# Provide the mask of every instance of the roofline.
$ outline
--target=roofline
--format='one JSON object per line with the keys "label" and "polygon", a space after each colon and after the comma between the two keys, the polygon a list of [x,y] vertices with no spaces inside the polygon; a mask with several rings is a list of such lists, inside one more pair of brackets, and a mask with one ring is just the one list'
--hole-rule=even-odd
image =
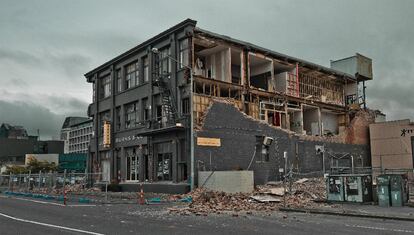
{"label": "roofline", "polygon": [[71,127],[73,127],[87,123],[92,122],[93,122],[93,119],[89,119],[84,121],[68,126]]}
{"label": "roofline", "polygon": [[[197,23],[198,22],[187,17],[187,19],[162,32],[155,36],[145,41],[131,49],[108,61],[107,62],[84,74],[84,75],[88,80],[88,77],[110,65],[135,52],[149,45],[151,42],[164,37],[177,30],[189,25],[194,26],[194,28]],[[90,82],[89,79],[88,82]]]}
{"label": "roofline", "polygon": [[349,79],[350,80],[356,81],[356,79],[353,75],[323,66],[304,60],[277,52],[261,47],[251,43],[235,39],[228,36],[215,33],[196,27],[194,32],[198,32],[206,34],[211,37],[231,42],[235,44],[259,51],[261,52],[283,60],[288,62],[299,63],[299,65],[304,66],[311,68],[316,69],[323,72]]}

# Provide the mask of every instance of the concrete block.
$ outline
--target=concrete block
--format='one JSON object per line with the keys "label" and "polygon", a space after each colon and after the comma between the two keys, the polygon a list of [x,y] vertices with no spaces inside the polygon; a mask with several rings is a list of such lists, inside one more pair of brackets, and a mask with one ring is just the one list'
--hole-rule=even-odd
{"label": "concrete block", "polygon": [[236,193],[240,192],[247,193],[251,193],[254,189],[254,175],[253,171],[200,171],[198,174],[199,187],[203,187],[215,191],[222,191],[228,193]]}

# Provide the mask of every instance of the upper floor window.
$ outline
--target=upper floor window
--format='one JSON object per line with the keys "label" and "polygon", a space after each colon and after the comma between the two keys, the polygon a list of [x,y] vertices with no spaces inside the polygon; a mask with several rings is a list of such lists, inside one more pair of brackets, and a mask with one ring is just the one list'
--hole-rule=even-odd
{"label": "upper floor window", "polygon": [[118,93],[122,91],[122,76],[121,71],[119,68],[116,72],[117,86],[117,91]]}
{"label": "upper floor window", "polygon": [[109,121],[110,119],[110,112],[108,111],[104,112],[103,112],[99,114],[99,136],[103,136],[104,123],[105,121]]}
{"label": "upper floor window", "polygon": [[148,82],[149,80],[149,63],[148,58],[147,56],[143,58],[143,78],[144,82]]}
{"label": "upper floor window", "polygon": [[166,47],[162,49],[161,49],[159,53],[159,75],[168,74],[171,72],[171,68],[170,51],[170,47]]}
{"label": "upper floor window", "polygon": [[189,65],[189,43],[188,39],[183,39],[179,41],[179,56],[178,61],[179,61],[178,65],[180,69],[185,67]]}
{"label": "upper floor window", "polygon": [[145,121],[149,120],[150,110],[148,99],[149,98],[145,98],[142,100],[143,116],[143,120]]}
{"label": "upper floor window", "polygon": [[125,85],[125,89],[128,89],[133,87],[137,85],[139,85],[139,75],[138,62],[135,62],[127,66],[126,69]]}
{"label": "upper floor window", "polygon": [[93,92],[93,97],[92,98],[94,99],[92,99],[94,103],[96,100],[96,81],[92,84]]}
{"label": "upper floor window", "polygon": [[182,114],[189,114],[190,112],[190,102],[189,98],[183,98],[182,101]]}
{"label": "upper floor window", "polygon": [[139,111],[138,102],[134,102],[134,103],[127,104],[125,107],[125,128],[127,129],[136,127],[139,120]]}
{"label": "upper floor window", "polygon": [[115,121],[115,126],[116,124],[115,128],[117,132],[118,131],[121,129],[121,107],[117,107],[115,111],[115,116],[116,114]]}
{"label": "upper floor window", "polygon": [[110,96],[111,94],[111,78],[109,74],[108,76],[106,76],[101,79],[100,94],[100,98],[105,98]]}

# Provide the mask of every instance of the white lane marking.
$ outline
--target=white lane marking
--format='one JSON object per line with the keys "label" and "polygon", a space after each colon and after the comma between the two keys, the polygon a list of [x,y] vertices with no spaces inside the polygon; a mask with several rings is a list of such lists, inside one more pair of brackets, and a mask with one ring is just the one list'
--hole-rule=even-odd
{"label": "white lane marking", "polygon": [[414,233],[414,231],[410,230],[396,229],[389,229],[381,227],[364,226],[362,225],[351,225],[345,224],[345,226],[350,227],[359,228],[375,230],[388,231],[397,232],[410,233]]}
{"label": "white lane marking", "polygon": [[65,205],[58,203],[51,202],[41,201],[29,199],[21,198],[13,198],[17,200],[27,201],[43,204],[47,204],[59,206],[65,206]]}
{"label": "white lane marking", "polygon": [[[10,197],[0,196],[0,198],[16,199],[17,200],[28,201],[43,204],[47,204],[59,206],[65,207],[65,205],[63,204],[51,202],[44,201],[40,201],[36,200],[23,198],[13,197],[14,198]],[[93,207],[97,205],[91,204],[75,204],[73,205],[66,205],[69,207]]]}
{"label": "white lane marking", "polygon": [[72,228],[61,226],[50,224],[33,221],[24,219],[22,219],[11,216],[1,213],[0,212],[0,216],[1,216],[14,220],[22,222],[34,224],[43,226],[55,228],[71,231],[88,234],[97,235],[104,235],[104,234],[88,231]]}

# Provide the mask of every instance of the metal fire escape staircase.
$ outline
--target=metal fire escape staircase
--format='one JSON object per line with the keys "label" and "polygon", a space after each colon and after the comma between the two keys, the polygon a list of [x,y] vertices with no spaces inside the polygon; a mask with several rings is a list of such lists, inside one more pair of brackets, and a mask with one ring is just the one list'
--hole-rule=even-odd
{"label": "metal fire escape staircase", "polygon": [[154,86],[158,87],[160,92],[161,98],[162,109],[163,113],[162,116],[166,118],[169,125],[175,125],[178,118],[176,103],[176,99],[175,99],[171,84],[170,74],[165,71],[160,71],[161,65],[160,56],[159,54],[155,54],[154,72],[154,76],[153,85]]}

